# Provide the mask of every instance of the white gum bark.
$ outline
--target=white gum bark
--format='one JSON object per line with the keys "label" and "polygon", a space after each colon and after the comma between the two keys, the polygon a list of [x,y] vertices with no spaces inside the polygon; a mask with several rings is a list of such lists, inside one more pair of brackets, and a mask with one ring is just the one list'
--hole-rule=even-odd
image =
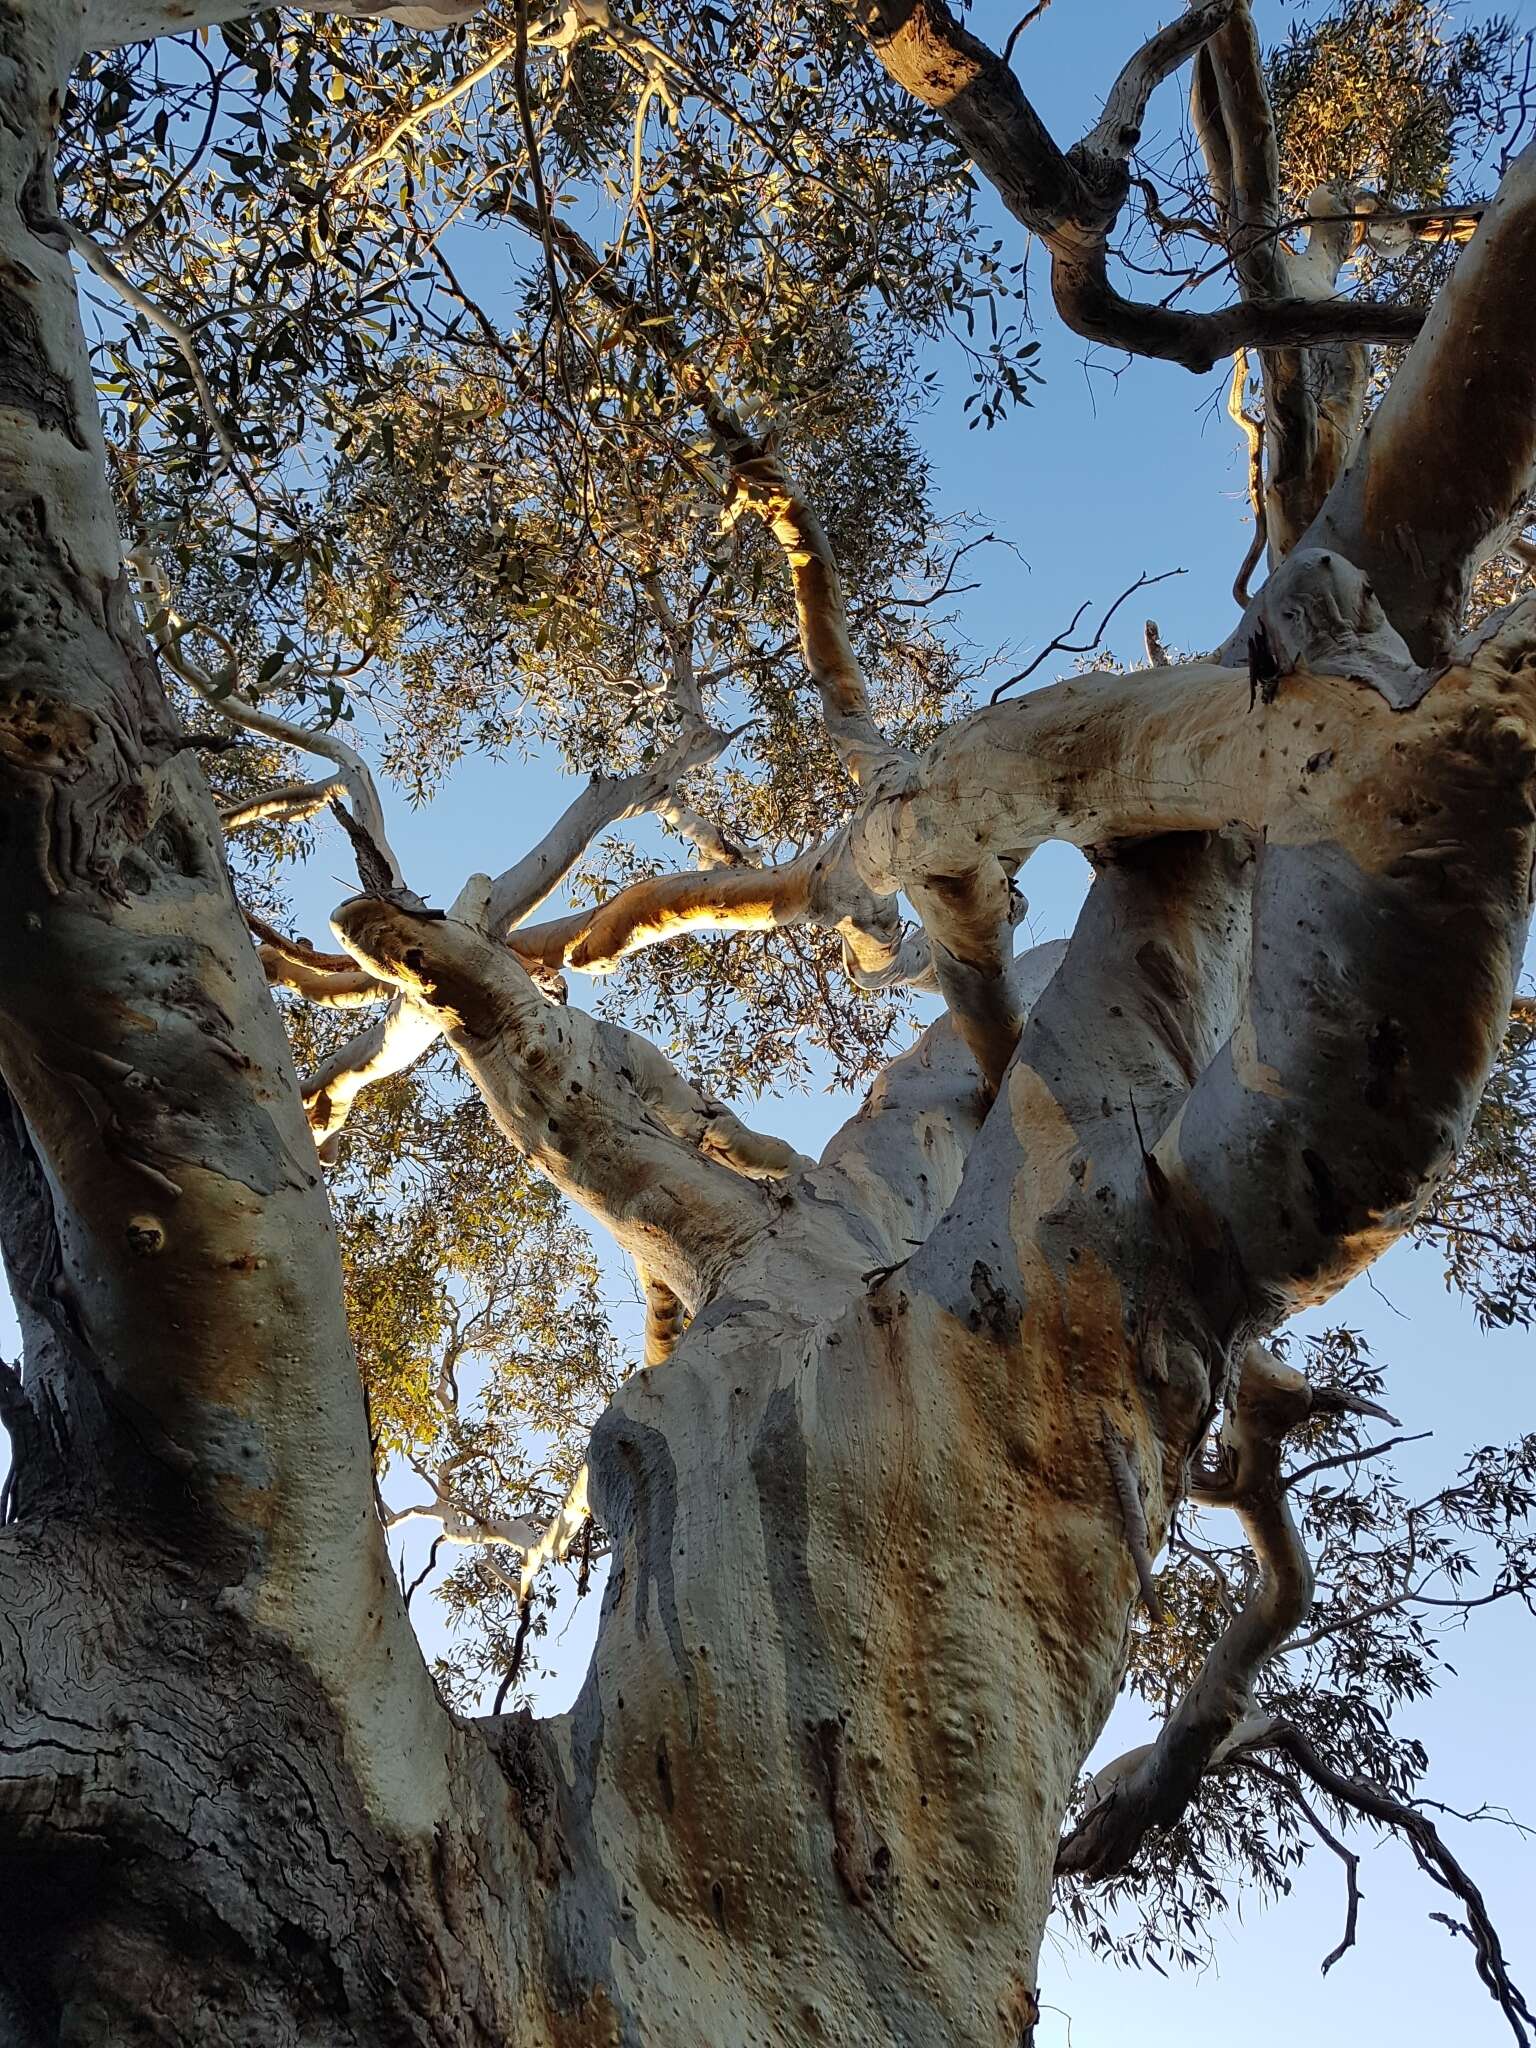
{"label": "white gum bark", "polygon": [[373,1523],[370,1463],[330,1218],[294,1087],[291,1058],[233,899],[214,805],[160,690],[124,576],[66,239],[56,228],[50,135],[75,49],[70,9],[0,13],[0,553],[6,628],[0,648],[0,765],[7,815],[0,1068],[46,1178],[46,1209],[32,1253],[49,1272],[46,1313],[68,1324],[58,1375],[48,1392],[73,1462],[126,1516],[154,1517],[167,1544],[216,1563],[224,1596],[302,1653],[352,1734],[372,1798],[401,1825],[429,1826],[444,1784],[442,1735]]}
{"label": "white gum bark", "polygon": [[[1355,195],[1322,187],[1309,200],[1310,227],[1303,248],[1292,251],[1285,237],[1278,144],[1259,42],[1249,7],[1241,1],[1196,57],[1191,96],[1191,115],[1243,297],[1254,306],[1305,298],[1319,303],[1334,297],[1340,270],[1355,248],[1359,231],[1349,219]],[[1314,346],[1264,349],[1259,355],[1264,397],[1265,531],[1271,564],[1278,564],[1297,545],[1342,469],[1361,425],[1368,373],[1367,351],[1359,343],[1336,341]]]}
{"label": "white gum bark", "polygon": [[[770,1221],[770,1198],[745,1175],[709,1155],[713,1106],[682,1082],[655,1049],[572,1008],[546,1002],[517,961],[488,934],[454,918],[424,918],[368,897],[340,907],[332,922],[338,938],[367,970],[399,987],[409,1004],[445,1034],[512,1144],[553,1182],[608,1227],[618,1243],[692,1310],[710,1296],[744,1244]],[[727,1148],[742,1128],[731,1117]]]}
{"label": "white gum bark", "polygon": [[[1470,577],[1482,554],[1501,544],[1529,494],[1536,471],[1536,363],[1526,341],[1532,280],[1536,278],[1536,144],[1529,144],[1513,162],[1387,394],[1299,544],[1298,551],[1337,552],[1363,573],[1389,621],[1420,663],[1435,665],[1451,656]],[[1284,601],[1284,571],[1275,577],[1268,602]],[[1256,613],[1252,607],[1232,645],[1240,649]]]}

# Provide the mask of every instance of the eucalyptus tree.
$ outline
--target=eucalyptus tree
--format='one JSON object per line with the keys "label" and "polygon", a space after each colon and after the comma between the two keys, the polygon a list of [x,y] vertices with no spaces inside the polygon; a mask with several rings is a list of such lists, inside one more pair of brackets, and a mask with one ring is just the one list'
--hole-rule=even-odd
{"label": "eucalyptus tree", "polygon": [[[1289,1345],[1281,1327],[1417,1229],[1491,1320],[1530,1320],[1532,1021],[1516,990],[1536,849],[1536,625],[1526,533],[1536,438],[1536,149],[1519,143],[1520,51],[1499,22],[1448,40],[1424,7],[1352,4],[1265,63],[1243,0],[1204,0],[1133,52],[1081,142],[1059,146],[1009,63],[941,5],[488,12],[444,0],[276,19],[229,0],[15,0],[0,9],[0,516],[4,522],[4,1248],[26,1350],[0,1387],[16,1460],[6,1493],[0,1873],[21,1933],[0,1962],[7,2039],[328,2042],[1028,2041],[1054,1882],[1091,1941],[1157,1954],[1196,1944],[1229,1879],[1275,1886],[1314,1840],[1355,1868],[1349,1825],[1397,1829],[1441,1888],[1516,2039],[1533,2025],[1480,1894],[1417,1794],[1426,1760],[1392,1715],[1435,1683],[1434,1614],[1532,1594],[1536,1441],[1477,1451],[1442,1491],[1416,1500],[1391,1475],[1381,1373],[1348,1333]],[[1210,656],[1093,668],[1016,697],[964,637],[963,589],[994,536],[940,527],[912,432],[925,336],[963,333],[986,420],[1031,401],[1026,273],[978,225],[977,177],[1031,233],[1074,334],[1198,371],[1231,357],[1256,521],[1233,633]],[[424,798],[461,753],[539,740],[589,778],[534,846],[501,846],[438,908],[399,860],[378,767]],[[576,1707],[547,1722],[515,1707],[541,1565],[608,1550],[598,1648]],[[737,1115],[732,1092],[783,1076],[818,1038],[869,1099],[815,1161]],[[390,1567],[385,1526],[415,1514],[470,1560],[449,1582],[469,1647],[432,1682]],[[325,814],[345,833],[359,877],[323,951],[291,931],[284,882]],[[1084,849],[1095,878],[1070,941],[1020,949],[1020,870],[1052,839]],[[569,1204],[632,1259],[645,1308],[645,1370],[625,1374]],[[1078,1782],[1126,1678],[1162,1716],[1153,1741]],[[1149,96],[1192,67],[1188,148],[1141,153]],[[679,845],[676,866],[633,844],[594,841],[644,815]],[[912,991],[938,997],[938,1021],[894,1052]],[[1492,196],[1450,188],[1479,133]],[[1173,299],[1134,295],[1153,247]],[[1388,50],[1389,107],[1355,90]]]}

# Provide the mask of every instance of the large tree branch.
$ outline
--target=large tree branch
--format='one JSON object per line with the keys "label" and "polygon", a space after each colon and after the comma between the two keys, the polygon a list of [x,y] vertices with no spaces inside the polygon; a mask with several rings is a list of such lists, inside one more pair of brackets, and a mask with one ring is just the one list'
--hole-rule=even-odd
{"label": "large tree branch", "polygon": [[[349,952],[381,980],[390,981],[445,1034],[502,1129],[521,1154],[612,1232],[618,1243],[694,1311],[706,1300],[747,1243],[771,1222],[775,1205],[743,1172],[711,1155],[711,1146],[735,1160],[748,1150],[766,1168],[767,1139],[750,1146],[740,1127],[679,1078],[660,1054],[630,1033],[617,1033],[577,1010],[547,1003],[514,957],[481,927],[453,919],[426,919],[374,898],[357,898],[337,911],[332,927]],[[794,1157],[779,1147],[773,1165]]]}
{"label": "large tree branch", "polygon": [[[508,942],[525,964],[554,972],[567,965],[590,974],[610,973],[630,954],[693,930],[746,931],[808,926],[842,932],[868,985],[881,985],[880,975],[903,953],[899,923],[886,913],[890,898],[875,898],[863,883],[850,855],[850,835],[846,828],[785,863],[761,868],[744,865],[668,874],[632,884],[597,907],[515,931]],[[909,957],[905,963],[915,974],[923,971],[927,962]]]}
{"label": "large tree branch", "polygon": [[[78,51],[103,50],[250,18],[263,10],[262,0],[85,0],[80,12]],[[413,27],[435,29],[466,21],[478,13],[485,0],[307,0],[306,12],[369,20],[386,20]]]}
{"label": "large tree branch", "polygon": [[960,1036],[972,1054],[988,1088],[995,1093],[1017,1045],[1025,1014],[1012,978],[1016,910],[1022,903],[1005,866],[992,855],[961,874],[932,873],[909,883],[907,892],[929,937],[934,975]]}
{"label": "large tree branch", "polygon": [[1087,339],[1205,371],[1240,347],[1302,347],[1337,341],[1404,341],[1417,332],[1422,317],[1415,309],[1347,300],[1282,297],[1202,313],[1131,301],[1109,281],[1108,239],[1129,191],[1125,157],[1136,144],[1147,95],[1160,77],[1216,32],[1231,13],[1230,0],[1195,7],[1147,43],[1121,74],[1098,127],[1068,153],[1057,146],[1004,61],[963,26],[942,0],[859,0],[855,15],[890,75],[933,109],[1015,216],[1043,241],[1050,255],[1052,297],[1066,325]]}
{"label": "large tree branch", "polygon": [[[1305,550],[1337,550],[1365,574],[1386,615],[1420,662],[1443,661],[1453,646],[1472,569],[1518,520],[1536,471],[1536,354],[1529,346],[1529,307],[1536,290],[1536,143],[1516,157],[1392,385],[1302,541]],[[1283,605],[1287,586],[1283,568],[1257,603]],[[1253,624],[1250,616],[1231,644],[1240,651]]]}
{"label": "large tree branch", "polygon": [[[593,777],[534,848],[491,882],[488,913],[491,930],[509,933],[556,889],[598,834],[622,820],[665,805],[682,774],[717,759],[732,737],[687,716],[682,734],[651,762],[625,775]],[[336,1140],[358,1095],[368,1086],[406,1070],[430,1048],[440,1031],[426,1011],[397,995],[386,1012],[331,1054],[304,1083],[305,1106],[323,1158],[334,1158]],[[268,977],[323,1002],[330,999],[326,989],[349,989],[353,984],[317,982],[312,963],[287,961]]]}
{"label": "large tree branch", "polygon": [[[852,857],[875,890],[903,889],[924,875],[973,866],[980,848],[1015,866],[1048,837],[1085,845],[1245,826],[1260,840],[1252,919],[1260,935],[1230,1043],[1197,1074],[1186,1108],[1153,1147],[1171,1193],[1216,1254],[1202,1263],[1217,1287],[1208,1308],[1219,1323],[1321,1299],[1404,1228],[1468,1122],[1505,1021],[1527,918],[1536,712],[1530,663],[1536,608],[1526,606],[1410,710],[1395,710],[1376,688],[1299,672],[1264,683],[1274,706],[1260,706],[1232,672],[1201,663],[1127,678],[1078,678],[963,720],[927,753],[912,791],[866,809],[854,823]],[[1320,667],[1336,659],[1347,675],[1373,628],[1322,606],[1308,647]]]}

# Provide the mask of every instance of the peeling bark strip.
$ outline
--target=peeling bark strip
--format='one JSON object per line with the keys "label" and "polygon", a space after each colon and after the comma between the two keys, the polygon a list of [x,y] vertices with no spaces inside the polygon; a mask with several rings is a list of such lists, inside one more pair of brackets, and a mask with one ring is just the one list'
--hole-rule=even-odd
{"label": "peeling bark strip", "polygon": [[872,1839],[849,1768],[844,1720],[838,1717],[826,1717],[817,1726],[813,1735],[826,1782],[828,1808],[833,1830],[833,1863],[848,1895],[859,1906],[874,1907],[879,1888],[889,1879],[890,1853],[884,1844]]}
{"label": "peeling bark strip", "polygon": [[1164,1618],[1148,1536],[1140,1476],[1137,1471],[1132,1447],[1105,1414],[1102,1423],[1102,1441],[1123,1524],[1126,1543],[1134,1562],[1142,1600],[1152,1621],[1159,1624]]}

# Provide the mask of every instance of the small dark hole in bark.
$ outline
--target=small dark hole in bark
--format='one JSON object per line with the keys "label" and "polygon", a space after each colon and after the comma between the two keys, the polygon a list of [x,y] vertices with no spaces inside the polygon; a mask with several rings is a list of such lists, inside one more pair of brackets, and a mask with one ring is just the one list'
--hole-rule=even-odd
{"label": "small dark hole in bark", "polygon": [[1318,1228],[1326,1236],[1336,1235],[1346,1227],[1349,1219],[1349,1206],[1326,1161],[1314,1150],[1307,1148],[1301,1154],[1313,1191],[1313,1214]]}

